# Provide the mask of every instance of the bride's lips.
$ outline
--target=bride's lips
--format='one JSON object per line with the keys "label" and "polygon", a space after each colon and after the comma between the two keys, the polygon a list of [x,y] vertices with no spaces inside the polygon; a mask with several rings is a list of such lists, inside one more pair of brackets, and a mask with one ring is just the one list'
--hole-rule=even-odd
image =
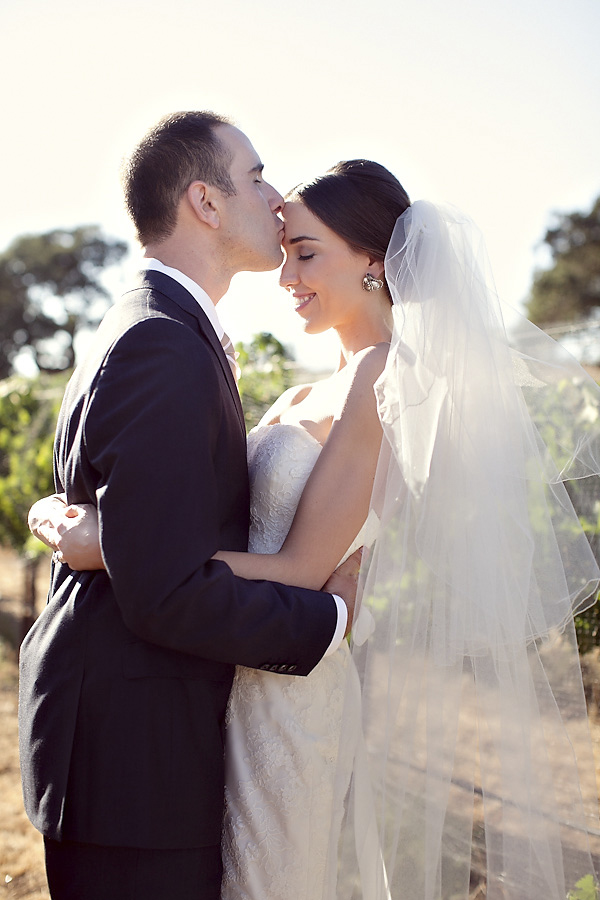
{"label": "bride's lips", "polygon": [[314,292],[313,293],[302,295],[294,295],[295,307],[294,307],[296,312],[299,312],[305,308],[312,300],[316,295]]}

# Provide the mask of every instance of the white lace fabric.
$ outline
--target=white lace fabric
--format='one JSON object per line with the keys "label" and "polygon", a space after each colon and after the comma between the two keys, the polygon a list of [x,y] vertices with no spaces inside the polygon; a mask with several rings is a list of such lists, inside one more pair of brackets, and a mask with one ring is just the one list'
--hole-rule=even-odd
{"label": "white lace fabric", "polygon": [[[340,833],[343,800],[334,805],[334,783],[336,775],[349,783],[352,758],[340,767],[338,755],[342,714],[351,660],[346,641],[339,650],[321,661],[308,677],[289,676],[237,667],[227,715],[225,819],[223,846],[224,872],[222,900],[314,900],[324,895],[328,844],[331,832]],[[279,424],[254,429],[247,438],[251,492],[251,524],[249,548],[252,552],[273,553],[279,549],[289,529],[304,487],[322,446],[302,427]],[[359,686],[354,679],[354,724],[359,722]]]}

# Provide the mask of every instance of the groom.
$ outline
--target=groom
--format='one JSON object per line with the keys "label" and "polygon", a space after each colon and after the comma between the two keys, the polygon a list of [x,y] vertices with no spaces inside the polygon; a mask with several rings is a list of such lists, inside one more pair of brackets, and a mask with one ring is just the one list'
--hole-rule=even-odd
{"label": "groom", "polygon": [[[147,256],[141,282],[107,313],[86,361],[77,368],[67,388],[58,423],[55,450],[55,485],[72,502],[97,504],[105,571],[74,572],[65,564],[54,563],[48,605],[23,644],[21,655],[20,736],[25,807],[32,822],[45,836],[47,873],[53,900],[216,900],[220,892],[220,842],[223,796],[223,721],[235,664],[305,676],[326,653],[336,648],[346,628],[346,606],[331,594],[236,578],[226,564],[210,559],[218,549],[246,550],[249,518],[244,419],[215,306],[236,272],[273,270],[281,263],[282,198],[262,177],[263,166],[249,140],[226,119],[204,111],[169,115],[148,133],[133,153],[123,177],[127,204]],[[353,597],[349,579],[334,575],[327,586]]]}

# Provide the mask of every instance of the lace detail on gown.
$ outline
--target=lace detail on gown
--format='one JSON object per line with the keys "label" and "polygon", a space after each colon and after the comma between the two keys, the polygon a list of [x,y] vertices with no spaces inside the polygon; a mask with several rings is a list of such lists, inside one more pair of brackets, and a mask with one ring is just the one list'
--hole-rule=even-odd
{"label": "lace detail on gown", "polygon": [[[223,844],[224,878],[222,900],[314,900],[323,897],[329,834],[339,828],[343,809],[333,810],[334,780],[347,669],[351,658],[345,641],[337,652],[323,659],[307,677],[296,677],[237,667],[227,715],[225,817]],[[251,493],[251,527],[249,550],[271,554],[280,548],[291,524],[302,491],[322,448],[308,432],[297,426],[280,424],[254,429],[247,438]]]}

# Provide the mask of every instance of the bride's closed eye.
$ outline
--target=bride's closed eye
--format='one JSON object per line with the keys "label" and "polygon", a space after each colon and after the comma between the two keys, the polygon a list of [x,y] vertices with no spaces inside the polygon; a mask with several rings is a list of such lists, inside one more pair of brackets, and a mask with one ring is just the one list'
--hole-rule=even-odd
{"label": "bride's closed eye", "polygon": [[298,255],[298,260],[303,261],[309,260],[314,257],[314,253],[310,253],[312,254],[304,255]]}

